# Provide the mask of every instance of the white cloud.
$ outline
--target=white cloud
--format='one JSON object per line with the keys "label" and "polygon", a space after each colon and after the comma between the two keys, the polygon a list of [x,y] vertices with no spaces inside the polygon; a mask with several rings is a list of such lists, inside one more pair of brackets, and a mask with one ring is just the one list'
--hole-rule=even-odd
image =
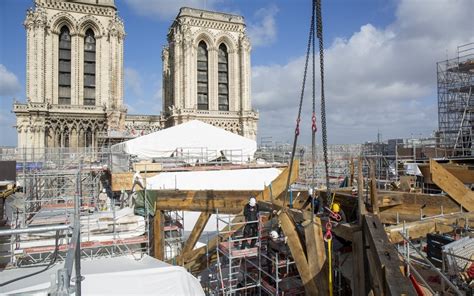
{"label": "white cloud", "polygon": [[170,20],[178,14],[180,8],[183,7],[201,8],[202,9],[212,10],[215,8],[215,4],[220,0],[166,0],[162,1],[156,0],[125,0],[126,3],[137,13],[141,15],[150,17],[159,20]]}
{"label": "white cloud", "polygon": [[130,91],[134,96],[139,97],[143,95],[142,80],[142,79],[138,71],[132,68],[127,67],[124,69],[124,73],[125,89]]}
{"label": "white cloud", "polygon": [[[387,137],[408,136],[412,133],[429,133],[437,128],[436,62],[446,59],[446,50],[452,58],[458,45],[474,41],[470,11],[474,4],[471,0],[447,1],[437,0],[427,6],[427,1],[401,0],[398,5],[395,22],[384,28],[378,28],[370,24],[364,25],[348,39],[338,38],[325,51],[325,74],[329,141],[338,143],[359,142],[375,139],[378,128]],[[304,63],[304,57],[298,57],[284,65],[254,66],[252,80],[254,105],[260,110],[260,135],[271,135],[275,138],[286,140],[293,135]],[[303,115],[302,129],[310,129],[310,113],[305,111]],[[307,83],[305,110],[310,110],[310,84]],[[319,88],[317,93],[317,113],[319,118]],[[309,132],[303,135],[307,144]],[[319,86],[319,74],[317,78],[317,89]]]}
{"label": "white cloud", "polygon": [[18,79],[15,74],[14,74],[7,69],[4,65],[0,64],[0,96],[11,96],[17,94],[20,90],[21,88]]}
{"label": "white cloud", "polygon": [[276,40],[277,36],[277,31],[275,17],[278,12],[278,8],[274,5],[260,9],[255,12],[254,19],[258,19],[259,21],[249,23],[247,31],[250,37],[251,42],[253,46],[260,46],[271,45]]}

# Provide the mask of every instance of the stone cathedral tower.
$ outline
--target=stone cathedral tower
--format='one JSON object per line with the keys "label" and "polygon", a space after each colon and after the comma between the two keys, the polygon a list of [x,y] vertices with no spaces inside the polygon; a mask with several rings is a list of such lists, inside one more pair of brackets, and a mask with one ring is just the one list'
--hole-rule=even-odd
{"label": "stone cathedral tower", "polygon": [[18,148],[69,147],[99,147],[98,139],[102,133],[124,129],[126,111],[123,105],[123,45],[125,33],[123,23],[118,17],[114,0],[35,0],[35,8],[28,11],[24,24],[27,34],[26,92],[27,102],[23,104],[15,103],[13,110],[17,116]]}
{"label": "stone cathedral tower", "polygon": [[245,25],[243,17],[235,15],[188,8],[181,8],[177,17],[169,29],[168,38],[168,46],[164,48],[162,53],[163,65],[163,116],[166,126],[172,126],[194,119],[198,119],[252,139],[256,139],[258,113],[252,110],[250,94],[251,69],[250,62],[251,45],[245,31]]}

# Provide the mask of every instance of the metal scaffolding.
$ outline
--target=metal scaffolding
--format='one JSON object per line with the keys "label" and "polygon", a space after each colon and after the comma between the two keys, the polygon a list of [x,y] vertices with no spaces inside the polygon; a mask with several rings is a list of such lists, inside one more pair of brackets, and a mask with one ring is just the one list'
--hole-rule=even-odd
{"label": "metal scaffolding", "polygon": [[452,151],[452,156],[459,157],[466,156],[470,156],[474,154],[472,145],[473,137],[474,115],[474,43],[462,45],[457,47],[457,56],[458,57],[437,63],[438,97],[438,119],[441,147]]}
{"label": "metal scaffolding", "polygon": [[[20,190],[6,203],[8,215],[7,227],[17,230],[41,226],[70,224],[74,217],[75,196],[79,194],[79,202],[81,233],[81,257],[116,256],[126,254],[139,258],[148,250],[148,217],[140,217],[133,214],[133,209],[120,207],[119,200],[114,197],[110,187],[110,154],[106,151],[99,151],[86,148],[82,149],[57,148],[59,149],[17,149],[3,152],[0,156],[1,160],[17,160],[17,179]],[[10,236],[8,240],[3,240],[2,244],[10,246],[7,255],[10,266],[36,265],[46,261],[55,253],[55,233],[51,231],[39,235],[23,234]],[[57,253],[58,260],[63,260],[69,247],[71,231],[63,230],[56,234],[58,242]],[[109,198],[105,210],[99,204],[98,195],[104,188]]]}

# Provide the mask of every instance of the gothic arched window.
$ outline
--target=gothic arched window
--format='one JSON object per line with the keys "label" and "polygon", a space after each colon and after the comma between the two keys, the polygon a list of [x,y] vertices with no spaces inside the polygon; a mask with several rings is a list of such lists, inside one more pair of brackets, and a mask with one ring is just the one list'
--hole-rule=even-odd
{"label": "gothic arched window", "polygon": [[225,44],[221,44],[219,47],[218,56],[218,98],[219,110],[224,111],[229,111],[229,93],[228,70],[228,55],[227,48]]}
{"label": "gothic arched window", "polygon": [[96,71],[96,41],[94,36],[94,32],[89,28],[86,32],[84,40],[84,105],[95,105],[96,91],[95,92],[96,79],[95,75]]}
{"label": "gothic arched window", "polygon": [[199,110],[209,110],[208,89],[208,52],[206,43],[203,41],[201,41],[198,46],[197,59],[197,100],[198,106],[197,106]]}
{"label": "gothic arched window", "polygon": [[58,99],[58,103],[67,105],[71,104],[71,39],[70,32],[67,26],[63,26],[60,31],[59,40],[59,59],[58,92],[59,90]]}
{"label": "gothic arched window", "polygon": [[92,146],[92,131],[90,127],[89,127],[86,132],[85,135],[85,143],[87,148],[93,147]]}

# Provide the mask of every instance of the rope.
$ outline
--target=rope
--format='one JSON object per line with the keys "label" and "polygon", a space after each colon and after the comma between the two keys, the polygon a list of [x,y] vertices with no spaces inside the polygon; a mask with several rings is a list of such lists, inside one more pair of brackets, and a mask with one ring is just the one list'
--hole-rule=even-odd
{"label": "rope", "polygon": [[328,221],[326,224],[326,232],[324,236],[324,240],[327,242],[328,248],[327,246],[328,256],[328,279],[329,295],[332,296],[333,294],[333,281],[332,276],[333,278],[332,271],[332,233],[331,231],[332,227],[332,223],[330,219],[330,217]]}
{"label": "rope", "polygon": [[[312,14],[310,27],[309,38],[307,45],[306,57],[305,61],[304,72],[300,97],[298,111],[298,115],[297,115],[295,132],[291,155],[290,162],[289,172],[287,180],[286,193],[283,202],[284,206],[288,198],[288,189],[289,189],[292,172],[295,154],[297,144],[297,140],[300,133],[300,128],[301,114],[305,88],[307,75],[308,64],[310,53],[311,46],[313,39],[315,28],[315,0],[313,0]],[[313,75],[313,80],[315,79]],[[286,210],[286,206],[284,209]]]}

